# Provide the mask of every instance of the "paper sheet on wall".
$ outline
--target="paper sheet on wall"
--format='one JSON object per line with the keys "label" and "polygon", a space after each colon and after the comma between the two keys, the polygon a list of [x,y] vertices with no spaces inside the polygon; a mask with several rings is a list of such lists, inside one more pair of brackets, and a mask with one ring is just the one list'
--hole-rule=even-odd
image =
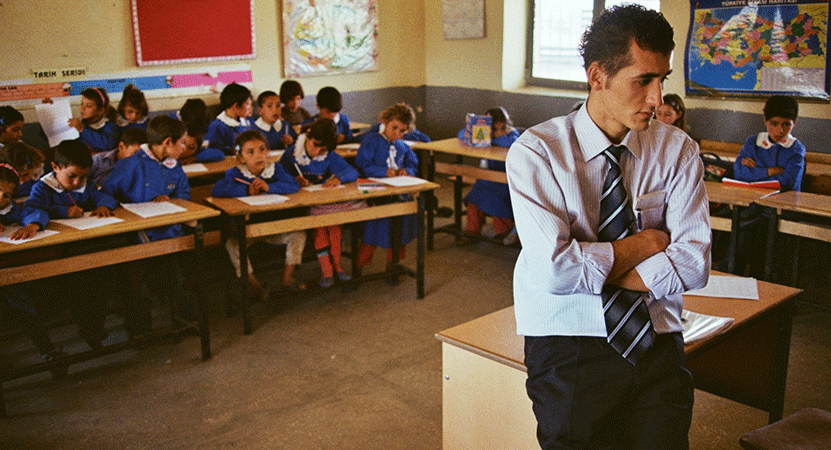
{"label": "paper sheet on wall", "polygon": [[278,194],[265,194],[261,195],[257,195],[242,197],[237,197],[237,199],[247,204],[252,206],[256,206],[281,203],[289,200],[289,198]]}
{"label": "paper sheet on wall", "polygon": [[194,163],[190,164],[187,164],[182,166],[182,170],[186,173],[204,172],[208,171],[208,169],[206,165],[201,163]]}
{"label": "paper sheet on wall", "polygon": [[153,217],[155,216],[185,212],[186,209],[170,202],[143,202],[144,203],[121,204],[125,209],[143,218]]}
{"label": "paper sheet on wall", "polygon": [[48,139],[50,147],[54,147],[64,140],[76,139],[80,137],[78,130],[68,125],[68,121],[72,118],[72,113],[69,101],[68,99],[53,100],[53,104],[37,104],[35,107],[39,122]]}
{"label": "paper sheet on wall", "polygon": [[422,184],[428,181],[419,178],[408,176],[394,176],[396,177],[378,178],[368,178],[373,181],[397,187],[401,187],[412,186]]}
{"label": "paper sheet on wall", "polygon": [[21,240],[10,240],[11,233],[12,234],[23,227],[20,225],[8,225],[0,234],[0,242],[17,245],[53,235],[58,234],[58,231],[52,230],[46,230],[38,231],[32,238]]}
{"label": "paper sheet on wall", "polygon": [[720,333],[728,329],[734,322],[733,318],[714,316],[692,312],[687,310],[682,310],[683,334],[685,344],[689,344],[709,337]]}
{"label": "paper sheet on wall", "polygon": [[58,223],[80,230],[84,230],[108,225],[116,223],[123,222],[123,219],[115,217],[93,217],[90,212],[86,212],[83,217],[77,218],[52,220],[52,222]]}
{"label": "paper sheet on wall", "polygon": [[685,294],[701,296],[759,300],[758,287],[757,280],[753,278],[748,278],[728,276],[711,275],[707,284],[704,288],[688,291]]}

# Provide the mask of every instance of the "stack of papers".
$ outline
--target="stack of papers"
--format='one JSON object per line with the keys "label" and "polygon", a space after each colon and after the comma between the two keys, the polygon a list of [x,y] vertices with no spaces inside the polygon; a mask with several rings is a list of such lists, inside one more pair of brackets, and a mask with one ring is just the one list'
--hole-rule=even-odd
{"label": "stack of papers", "polygon": [[731,327],[735,319],[731,318],[714,316],[692,312],[687,310],[683,310],[681,315],[683,324],[683,336],[685,344],[690,344],[721,333]]}
{"label": "stack of papers", "polygon": [[759,300],[757,279],[731,276],[711,275],[707,284],[704,288],[687,291],[684,295],[691,295],[711,297]]}

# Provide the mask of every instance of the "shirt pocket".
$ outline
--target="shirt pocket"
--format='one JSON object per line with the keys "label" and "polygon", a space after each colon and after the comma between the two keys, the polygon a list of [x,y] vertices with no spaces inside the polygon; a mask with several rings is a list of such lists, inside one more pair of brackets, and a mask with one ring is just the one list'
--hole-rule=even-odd
{"label": "shirt pocket", "polygon": [[666,193],[664,190],[655,191],[639,196],[635,202],[636,224],[639,232],[645,229],[656,229],[665,230],[665,225],[666,203],[665,201]]}

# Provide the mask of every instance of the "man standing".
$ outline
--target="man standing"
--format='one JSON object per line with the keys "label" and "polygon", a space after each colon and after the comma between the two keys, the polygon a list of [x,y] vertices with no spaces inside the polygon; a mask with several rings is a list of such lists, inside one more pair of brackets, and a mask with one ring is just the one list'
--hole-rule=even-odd
{"label": "man standing", "polygon": [[651,119],[662,98],[662,84],[670,72],[670,56],[674,47],[673,30],[661,14],[632,4],[606,10],[583,35],[581,46],[589,87],[589,97],[580,110],[530,128],[510,149],[507,160],[507,173],[518,232],[523,245],[514,272],[514,297],[518,333],[525,336],[525,361],[528,371],[527,389],[538,423],[537,437],[543,449],[587,448],[656,449],[687,449],[693,401],[693,382],[685,366],[681,317],[683,291],[705,286],[710,270],[710,231],[708,207],[697,144],[681,130]]}

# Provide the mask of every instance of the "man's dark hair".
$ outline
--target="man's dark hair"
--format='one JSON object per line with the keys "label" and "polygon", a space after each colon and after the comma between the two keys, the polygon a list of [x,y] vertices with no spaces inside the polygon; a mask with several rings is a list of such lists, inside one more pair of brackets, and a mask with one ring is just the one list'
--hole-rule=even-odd
{"label": "man's dark hair", "polygon": [[155,145],[161,145],[167,138],[171,138],[174,143],[180,139],[184,135],[185,131],[184,125],[178,120],[166,115],[159,115],[150,120],[147,129],[147,142],[151,147]]}
{"label": "man's dark hair", "polygon": [[619,6],[615,6],[604,11],[584,33],[581,40],[580,51],[584,61],[584,68],[588,69],[593,62],[597,62],[610,78],[622,69],[632,63],[629,48],[633,38],[641,49],[669,56],[674,48],[673,29],[661,13],[635,4],[626,4]]}
{"label": "man's dark hair", "polygon": [[90,148],[78,139],[64,140],[55,147],[55,151],[53,161],[58,167],[63,168],[71,166],[76,166],[82,169],[90,168],[92,164],[92,154]]}
{"label": "man's dark hair", "polygon": [[763,109],[764,117],[766,121],[773,117],[780,117],[796,121],[798,117],[798,103],[793,97],[780,95],[774,95],[767,100]]}

